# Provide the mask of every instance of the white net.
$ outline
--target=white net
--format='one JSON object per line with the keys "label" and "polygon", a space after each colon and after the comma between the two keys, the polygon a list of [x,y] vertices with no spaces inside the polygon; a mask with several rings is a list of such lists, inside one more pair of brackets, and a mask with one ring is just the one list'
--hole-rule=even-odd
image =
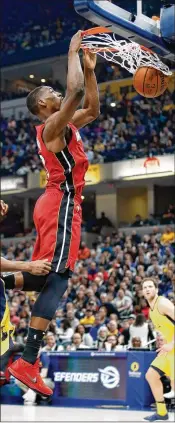
{"label": "white net", "polygon": [[117,40],[114,34],[104,33],[92,35],[84,35],[82,43],[82,48],[87,48],[95,52],[107,60],[118,64],[127,70],[131,73],[134,74],[138,68],[144,66],[153,67],[161,71],[166,75],[172,75],[172,73],[169,69],[169,67],[162,62],[156,53],[152,52],[144,47],[134,42],[129,42],[125,40]]}

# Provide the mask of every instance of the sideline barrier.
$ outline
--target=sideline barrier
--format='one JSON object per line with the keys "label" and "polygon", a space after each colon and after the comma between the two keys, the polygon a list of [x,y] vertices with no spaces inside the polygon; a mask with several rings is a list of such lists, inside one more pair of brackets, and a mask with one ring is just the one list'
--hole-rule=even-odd
{"label": "sideline barrier", "polygon": [[[155,357],[156,353],[152,352],[138,351],[107,353],[92,351],[84,352],[44,353],[41,357],[44,367],[48,367],[48,376],[54,380],[55,386],[52,401],[52,405],[82,407],[95,406],[125,406],[142,409],[149,406],[154,401],[148,384],[145,379],[145,374],[150,364]],[[12,379],[12,383],[2,388],[1,393],[1,402],[6,403],[23,403],[22,396],[22,392]]]}

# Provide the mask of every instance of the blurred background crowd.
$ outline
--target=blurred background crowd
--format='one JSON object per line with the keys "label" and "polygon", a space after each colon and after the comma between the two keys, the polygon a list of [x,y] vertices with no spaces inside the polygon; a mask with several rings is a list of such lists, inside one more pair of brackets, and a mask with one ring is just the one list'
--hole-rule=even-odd
{"label": "blurred background crowd", "polygon": [[[4,5],[2,12],[2,27],[1,31],[2,47],[2,57],[7,55],[11,56],[23,51],[32,51],[35,49],[40,49],[57,43],[57,42],[69,40],[77,30],[89,28],[89,22],[78,15],[77,15],[74,9],[72,0],[65,0],[61,5],[58,17],[58,11],[57,4],[52,2],[52,5],[49,5],[47,0],[43,0],[36,3],[34,0],[26,3],[25,7],[19,15],[19,4],[18,0],[14,0],[13,10],[9,10],[8,0]],[[156,15],[159,11],[159,3],[157,0],[153,3],[149,0],[148,0],[143,11],[149,16]],[[125,8],[127,2],[127,8],[134,13],[136,12],[136,5],[133,1],[123,0],[122,1],[114,0],[111,2]],[[21,20],[21,13],[23,14],[23,20]]]}
{"label": "blurred background crowd", "polygon": [[[175,154],[175,121],[174,94],[166,93],[162,96],[156,99],[152,100],[145,99],[137,96],[132,100],[128,100],[124,94],[122,100],[118,101],[114,97],[110,92],[110,85],[101,99],[101,115],[97,120],[80,130],[87,156],[91,165],[92,164],[147,157],[156,155]],[[26,175],[30,170],[33,172],[38,172],[42,169],[42,164],[37,152],[37,146],[35,138],[36,134],[34,126],[34,122],[30,117],[20,116],[19,121],[13,117],[4,119],[2,115],[0,119],[0,124],[2,136],[2,150],[1,173],[3,176],[12,174],[21,175]]]}
{"label": "blurred background crowd", "polygon": [[[118,351],[127,347],[134,348],[144,348],[149,340],[156,338],[156,334],[149,319],[149,311],[147,303],[143,297],[142,290],[142,281],[144,277],[154,277],[159,283],[159,294],[164,295],[173,302],[175,301],[174,289],[175,279],[175,266],[173,261],[175,249],[175,234],[173,228],[168,227],[162,235],[158,227],[153,227],[151,235],[140,236],[135,230],[130,237],[121,232],[115,232],[109,237],[98,236],[91,250],[84,242],[81,243],[75,271],[70,279],[67,291],[64,295],[46,334],[42,351],[73,351],[79,349],[93,348],[103,351]],[[15,340],[20,343],[25,344],[30,317],[32,308],[37,296],[35,292],[29,293],[14,291],[8,291],[8,296],[10,307],[11,322],[15,325]],[[26,241],[17,243],[13,241],[8,247],[2,246],[2,253],[5,258],[19,260],[30,260],[34,241]]]}

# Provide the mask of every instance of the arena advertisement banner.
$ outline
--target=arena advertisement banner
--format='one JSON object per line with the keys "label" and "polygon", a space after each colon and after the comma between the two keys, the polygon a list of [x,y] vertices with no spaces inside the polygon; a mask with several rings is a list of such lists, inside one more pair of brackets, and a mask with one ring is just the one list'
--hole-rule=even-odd
{"label": "arena advertisement banner", "polygon": [[46,173],[44,169],[43,168],[40,172],[39,177],[39,187],[41,188],[45,188],[47,181]]}
{"label": "arena advertisement banner", "polygon": [[156,354],[153,352],[148,352],[146,353],[142,351],[138,352],[139,351],[130,351],[128,355],[127,370],[127,397],[132,407],[140,408],[149,406],[154,400],[151,391],[147,382],[145,378],[145,375],[151,363],[154,359]]}
{"label": "arena advertisement banner", "polygon": [[[87,171],[85,176],[86,186],[89,185],[93,185],[98,184],[101,180],[100,169],[100,165],[96,164],[94,165],[89,165],[89,167]],[[40,188],[45,188],[47,182],[47,178],[45,170],[44,169],[40,171],[39,180],[39,184]]]}
{"label": "arena advertisement banner", "polygon": [[[100,167],[97,163],[96,165],[89,165],[89,167],[86,173],[85,177],[86,185],[94,185],[100,182],[101,179],[100,174]],[[40,179],[39,184],[40,188],[45,188],[47,181],[46,173],[44,169],[40,171]]]}
{"label": "arena advertisement banner", "polygon": [[174,165],[174,159],[173,155],[167,155],[163,156],[157,156],[149,158],[138,159],[128,160],[124,160],[117,165],[112,163],[113,169],[113,179],[126,181],[129,180],[135,180],[152,178],[170,176],[175,174]]}
{"label": "arena advertisement banner", "polygon": [[[114,407],[125,406],[132,408],[144,408],[149,406],[154,402],[151,391],[145,377],[148,368],[155,357],[155,352],[145,351],[112,352],[79,351],[75,352],[62,352],[42,353],[41,360],[44,368],[48,369],[48,373],[47,377],[52,379],[54,383],[54,390],[52,398],[51,405],[66,406],[74,406],[76,400],[76,405],[81,407],[92,406],[96,407],[110,406]],[[24,402],[22,398],[23,392],[19,387],[18,384],[12,376],[9,385],[1,387],[1,403],[20,404]]]}
{"label": "arena advertisement banner", "polygon": [[[114,95],[117,99],[121,99],[123,95],[123,94],[127,94],[127,98],[129,99],[133,99],[137,94],[133,85],[133,79],[131,78],[123,78],[125,79],[113,80],[115,81],[110,81],[110,93]],[[99,84],[99,88],[101,97],[103,97],[106,92],[109,88],[109,81],[105,82],[103,82]],[[173,94],[175,83],[175,74],[173,73],[169,78],[168,91]],[[168,110],[168,105],[167,108]]]}
{"label": "arena advertisement banner", "polygon": [[[122,181],[136,180],[161,177],[171,176],[175,175],[174,162],[174,155],[165,155],[163,156],[158,156],[146,158],[129,160],[124,160],[120,162],[115,162],[109,165],[108,163],[100,164],[90,165],[87,171],[85,176],[86,186],[91,185],[95,185],[103,181],[114,180],[124,180]],[[46,173],[44,169],[40,171],[39,178],[39,188],[45,188],[47,180]]]}
{"label": "arena advertisement banner", "polygon": [[22,177],[15,177],[9,176],[11,177],[2,177],[1,180],[1,192],[16,191],[27,188],[26,187],[26,178],[21,176]]}
{"label": "arena advertisement banner", "polygon": [[94,185],[100,182],[101,178],[100,177],[100,166],[97,164],[93,164],[95,165],[89,165],[88,169],[85,176],[86,185]]}
{"label": "arena advertisement banner", "polygon": [[73,354],[67,356],[63,354],[51,356],[51,360],[49,374],[55,382],[54,397],[56,398],[65,397],[90,400],[107,400],[105,401],[113,400],[122,402],[126,402],[126,390],[127,356],[125,353],[116,357],[115,354],[111,355],[96,354],[92,352],[90,353],[79,353],[82,355]]}

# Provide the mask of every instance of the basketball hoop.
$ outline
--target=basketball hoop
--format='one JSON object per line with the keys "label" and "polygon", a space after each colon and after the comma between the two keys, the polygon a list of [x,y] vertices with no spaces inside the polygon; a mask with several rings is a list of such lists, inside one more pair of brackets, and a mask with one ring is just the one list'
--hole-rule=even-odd
{"label": "basketball hoop", "polygon": [[117,40],[115,35],[109,28],[103,27],[97,27],[84,31],[82,31],[83,39],[81,46],[82,50],[88,49],[97,54],[101,56],[107,60],[117,64],[124,68],[128,71],[133,74],[137,71],[138,68],[143,66],[152,67],[160,71],[166,75],[172,75],[172,73],[169,69],[169,67],[162,62],[156,53],[155,53],[149,49],[134,42],[130,42],[126,40]]}

